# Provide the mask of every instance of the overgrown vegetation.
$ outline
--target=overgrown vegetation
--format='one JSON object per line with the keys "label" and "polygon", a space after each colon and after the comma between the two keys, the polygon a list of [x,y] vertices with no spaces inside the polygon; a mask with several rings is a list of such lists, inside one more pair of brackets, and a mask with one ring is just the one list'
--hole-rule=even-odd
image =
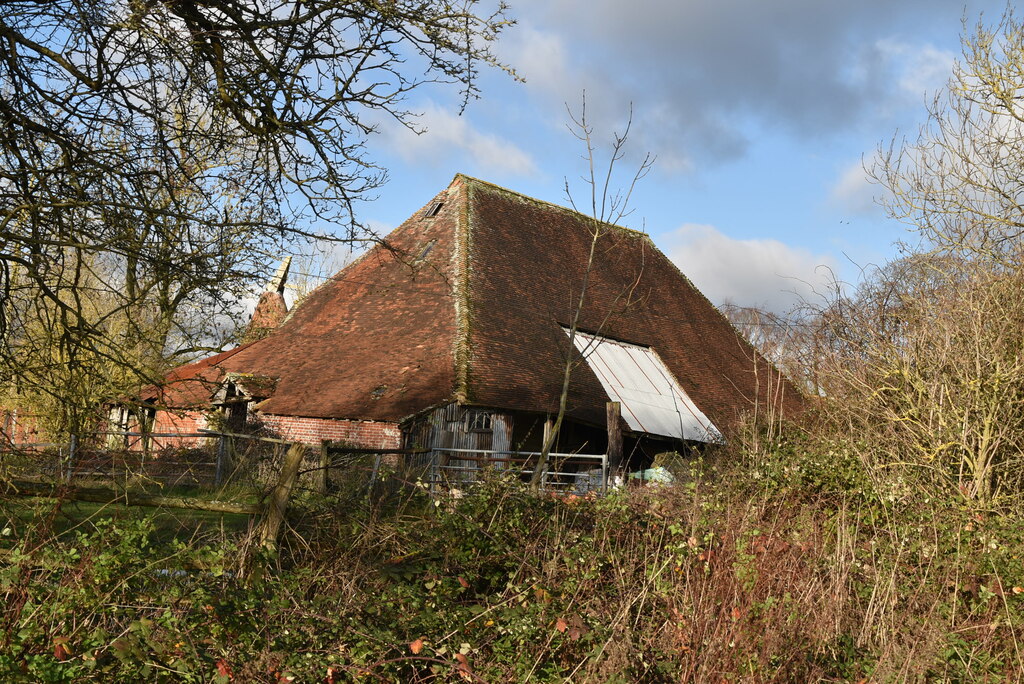
{"label": "overgrown vegetation", "polygon": [[953,498],[929,496],[921,481],[880,479],[845,442],[773,437],[752,430],[740,460],[732,453],[718,467],[695,463],[692,481],[672,487],[635,489],[600,498],[532,496],[521,483],[495,479],[457,500],[433,502],[421,492],[332,502],[309,500],[274,558],[248,550],[249,568],[239,567],[245,535],[205,535],[182,541],[158,535],[152,518],[124,510],[93,516],[56,538],[47,533],[55,511],[42,507],[31,525],[7,523],[6,537],[14,542],[0,572],[2,603],[0,677],[28,681],[554,681],[1006,681],[1023,671],[1019,626],[1024,609],[1024,528],[1015,514],[966,507]]}

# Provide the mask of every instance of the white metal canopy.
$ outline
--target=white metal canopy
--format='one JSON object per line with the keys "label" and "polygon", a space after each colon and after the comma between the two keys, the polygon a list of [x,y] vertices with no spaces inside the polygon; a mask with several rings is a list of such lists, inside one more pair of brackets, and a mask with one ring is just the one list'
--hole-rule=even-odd
{"label": "white metal canopy", "polygon": [[719,443],[724,441],[720,432],[686,394],[672,374],[652,349],[588,334],[576,332],[574,343],[600,381],[610,400],[620,402],[622,416],[631,430],[692,441]]}

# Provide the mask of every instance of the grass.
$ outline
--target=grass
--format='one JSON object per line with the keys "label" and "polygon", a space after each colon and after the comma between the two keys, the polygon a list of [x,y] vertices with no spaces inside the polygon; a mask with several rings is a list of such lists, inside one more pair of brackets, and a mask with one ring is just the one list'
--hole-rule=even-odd
{"label": "grass", "polygon": [[[25,499],[12,499],[4,505],[3,511],[7,520],[5,526],[13,532],[0,539],[0,548],[13,548],[20,536],[19,532],[38,524],[41,519],[49,519],[47,535],[54,541],[62,541],[83,530],[93,529],[101,521],[122,517],[127,513],[124,505],[66,501],[59,504],[52,500]],[[155,541],[187,540],[199,537],[224,538],[244,533],[250,525],[251,516],[200,511],[137,507],[132,515],[147,520],[152,529]]]}

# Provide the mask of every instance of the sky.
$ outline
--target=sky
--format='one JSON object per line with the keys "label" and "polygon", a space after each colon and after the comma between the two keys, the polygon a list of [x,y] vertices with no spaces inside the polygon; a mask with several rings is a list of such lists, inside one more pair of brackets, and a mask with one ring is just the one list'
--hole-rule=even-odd
{"label": "sky", "polygon": [[604,163],[613,132],[622,132],[632,109],[633,123],[617,183],[625,186],[646,153],[657,157],[653,169],[638,185],[632,199],[633,212],[621,223],[645,232],[713,302],[765,307],[779,313],[828,289],[829,274],[854,284],[863,270],[894,257],[896,240],[914,241],[906,225],[890,220],[876,201],[882,190],[868,182],[864,171],[878,148],[901,136],[913,137],[927,118],[926,105],[944,85],[960,52],[960,35],[980,20],[995,24],[1006,6],[1001,2],[965,0],[632,0],[509,0],[517,24],[503,33],[494,49],[526,82],[517,82],[496,69],[481,75],[481,96],[459,116],[460,94],[447,88],[417,90],[406,103],[427,131],[419,135],[389,121],[367,143],[374,159],[389,170],[391,179],[374,201],[357,206],[358,218],[382,232],[398,225],[461,172],[543,200],[565,205],[566,179],[578,199],[585,196],[583,146],[569,133],[567,107],[578,113],[584,95]]}

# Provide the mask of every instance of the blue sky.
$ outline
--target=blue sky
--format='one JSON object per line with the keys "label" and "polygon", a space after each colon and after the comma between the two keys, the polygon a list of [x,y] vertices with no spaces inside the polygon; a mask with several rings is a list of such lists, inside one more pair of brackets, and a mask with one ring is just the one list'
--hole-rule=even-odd
{"label": "blue sky", "polygon": [[367,143],[375,159],[390,170],[391,180],[376,201],[359,206],[359,218],[381,230],[396,226],[461,171],[547,201],[565,204],[564,178],[582,194],[582,146],[566,131],[566,103],[577,109],[584,89],[598,138],[622,129],[631,103],[635,115],[628,156],[621,164],[623,183],[646,151],[658,157],[654,168],[637,189],[627,226],[643,229],[717,304],[727,300],[782,311],[820,285],[825,266],[848,282],[856,281],[860,267],[884,261],[895,253],[893,241],[914,239],[903,225],[888,219],[872,199],[881,190],[866,183],[861,163],[896,135],[914,135],[926,118],[925,103],[943,86],[960,51],[961,20],[997,22],[1005,6],[1000,2],[925,0],[862,0],[856,3],[827,0],[576,0],[512,0],[511,13],[519,22],[502,35],[496,50],[526,81],[519,84],[498,71],[482,75],[482,97],[458,116],[459,93],[441,88],[421,89],[407,102],[427,131],[418,136],[388,121]]}

